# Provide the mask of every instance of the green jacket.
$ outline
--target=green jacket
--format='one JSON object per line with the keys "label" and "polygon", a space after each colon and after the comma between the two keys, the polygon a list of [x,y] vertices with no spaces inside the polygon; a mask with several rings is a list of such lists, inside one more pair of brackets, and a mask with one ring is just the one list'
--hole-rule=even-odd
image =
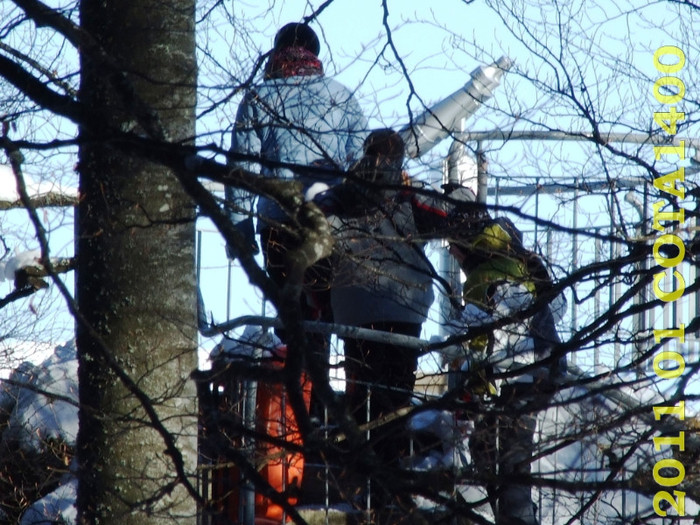
{"label": "green jacket", "polygon": [[536,291],[536,286],[528,268],[526,259],[517,256],[512,238],[499,223],[493,222],[484,228],[473,240],[468,248],[470,260],[468,264],[467,277],[463,290],[463,296],[465,301],[472,303],[487,311],[492,311],[494,307],[491,301],[494,286],[502,283],[516,282],[522,285],[535,295]]}
{"label": "green jacket", "polygon": [[[463,296],[466,303],[470,303],[490,314],[497,312],[499,317],[507,317],[518,314],[518,309],[510,310],[502,304],[495,304],[497,300],[494,296],[503,297],[503,285],[518,285],[519,290],[525,290],[531,294],[529,304],[537,300],[538,292],[552,284],[541,260],[532,252],[524,249],[513,226],[508,227],[506,223],[497,220],[490,223],[469,242],[465,248],[468,254],[463,265],[467,276],[463,291]],[[533,315],[521,323],[522,333],[517,347],[531,346],[535,359],[541,359],[549,356],[553,349],[560,341],[549,305],[544,303]],[[476,337],[470,344],[470,349],[477,351],[491,351],[495,343],[486,335]],[[551,368],[554,375],[562,375],[566,366],[566,360],[563,356]],[[509,337],[509,341],[498,341],[495,346],[506,347],[519,337]],[[522,345],[524,338],[531,338],[531,345]],[[512,336],[516,330],[514,326],[505,332]],[[519,348],[512,348],[506,352],[517,354]],[[527,304],[520,309],[528,309]],[[496,331],[503,336],[503,331]],[[511,234],[506,228],[511,229]]]}

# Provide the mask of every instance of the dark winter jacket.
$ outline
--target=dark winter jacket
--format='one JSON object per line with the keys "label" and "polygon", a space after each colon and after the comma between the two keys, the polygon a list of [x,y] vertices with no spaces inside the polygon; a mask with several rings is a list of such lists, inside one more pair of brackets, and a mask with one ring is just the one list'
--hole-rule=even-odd
{"label": "dark winter jacket", "polygon": [[378,322],[423,323],[434,298],[433,285],[434,271],[424,252],[426,239],[423,235],[443,227],[445,215],[439,201],[416,191],[421,185],[403,178],[400,170],[389,170],[378,177],[373,173],[371,185],[349,181],[332,190],[333,210],[329,217],[336,239],[331,296],[334,318],[337,323],[360,326]]}

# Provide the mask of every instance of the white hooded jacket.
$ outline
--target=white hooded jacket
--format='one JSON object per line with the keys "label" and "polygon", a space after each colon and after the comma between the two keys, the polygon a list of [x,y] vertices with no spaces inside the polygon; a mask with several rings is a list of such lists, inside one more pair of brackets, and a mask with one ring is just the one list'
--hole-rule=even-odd
{"label": "white hooded jacket", "polygon": [[[277,178],[302,180],[304,192],[323,175],[305,173],[303,168],[315,165],[338,170],[338,176],[361,156],[363,142],[367,132],[367,122],[352,92],[335,80],[321,74],[270,79],[248,91],[238,109],[233,132],[230,163],[256,173]],[[250,215],[253,210],[253,195],[242,190],[227,187],[227,198],[238,212],[232,214],[235,223]],[[259,197],[257,208],[259,232],[264,226],[264,220],[285,221],[285,216],[279,206],[269,198]],[[339,181],[330,174],[324,182],[330,186]]]}

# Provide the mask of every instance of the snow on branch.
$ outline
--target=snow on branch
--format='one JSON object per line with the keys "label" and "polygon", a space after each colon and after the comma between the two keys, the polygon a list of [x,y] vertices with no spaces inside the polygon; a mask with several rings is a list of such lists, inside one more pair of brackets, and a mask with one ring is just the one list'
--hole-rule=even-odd
{"label": "snow on branch", "polygon": [[[31,206],[35,208],[44,207],[72,207],[78,204],[78,193],[77,188],[65,188],[51,182],[35,182],[29,176],[24,175],[25,183]],[[25,207],[16,188],[17,187],[15,175],[10,165],[0,165],[0,210],[6,210]]]}
{"label": "snow on branch", "polygon": [[53,274],[65,273],[75,268],[75,258],[51,258],[48,265],[43,264],[40,250],[32,250],[18,253],[6,260],[0,261],[0,283],[5,280],[14,281],[15,290],[0,300],[0,309],[13,301],[29,295],[40,289],[47,288],[48,284],[44,278]]}

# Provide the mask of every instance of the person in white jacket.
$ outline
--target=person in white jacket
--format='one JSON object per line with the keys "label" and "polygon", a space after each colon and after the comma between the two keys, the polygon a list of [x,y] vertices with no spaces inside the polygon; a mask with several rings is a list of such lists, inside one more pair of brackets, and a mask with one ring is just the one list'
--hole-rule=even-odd
{"label": "person in white jacket", "polygon": [[[353,93],[346,87],[324,74],[323,66],[318,56],[320,44],[315,32],[306,24],[289,23],[279,30],[266,66],[264,82],[248,89],[237,111],[229,157],[229,164],[269,177],[301,180],[305,191],[318,180],[330,186],[341,179],[344,171],[361,157],[364,139],[367,133],[367,121]],[[261,235],[264,253],[270,232],[281,229],[275,224],[291,220],[272,197],[262,196],[258,197],[256,215],[253,209],[254,196],[248,192],[230,186],[226,192],[228,205],[232,219],[253,249],[257,246],[254,238],[253,217],[257,217],[257,230]],[[323,174],[308,167],[328,167],[328,173]],[[228,246],[230,258],[238,257],[234,247]]]}
{"label": "person in white jacket", "polygon": [[[319,57],[320,43],[316,34],[307,24],[289,23],[279,30],[265,67],[263,82],[248,89],[237,111],[229,156],[229,164],[266,177],[302,181],[304,194],[315,182],[331,186],[341,180],[345,170],[360,158],[367,129],[367,121],[352,91],[325,74]],[[255,195],[239,188],[227,187],[226,192],[226,205],[232,221],[245,240],[244,248],[255,254],[260,250],[255,238],[254,218],[256,218],[267,273],[279,288],[283,288],[287,277],[285,263],[286,252],[297,242],[292,228],[286,228],[294,221],[272,196],[260,195],[254,207]],[[330,309],[328,263],[322,260],[307,271],[301,307],[303,319],[332,321]],[[237,246],[227,245],[227,254],[231,260],[239,256]],[[277,333],[284,340],[284,330]]]}

